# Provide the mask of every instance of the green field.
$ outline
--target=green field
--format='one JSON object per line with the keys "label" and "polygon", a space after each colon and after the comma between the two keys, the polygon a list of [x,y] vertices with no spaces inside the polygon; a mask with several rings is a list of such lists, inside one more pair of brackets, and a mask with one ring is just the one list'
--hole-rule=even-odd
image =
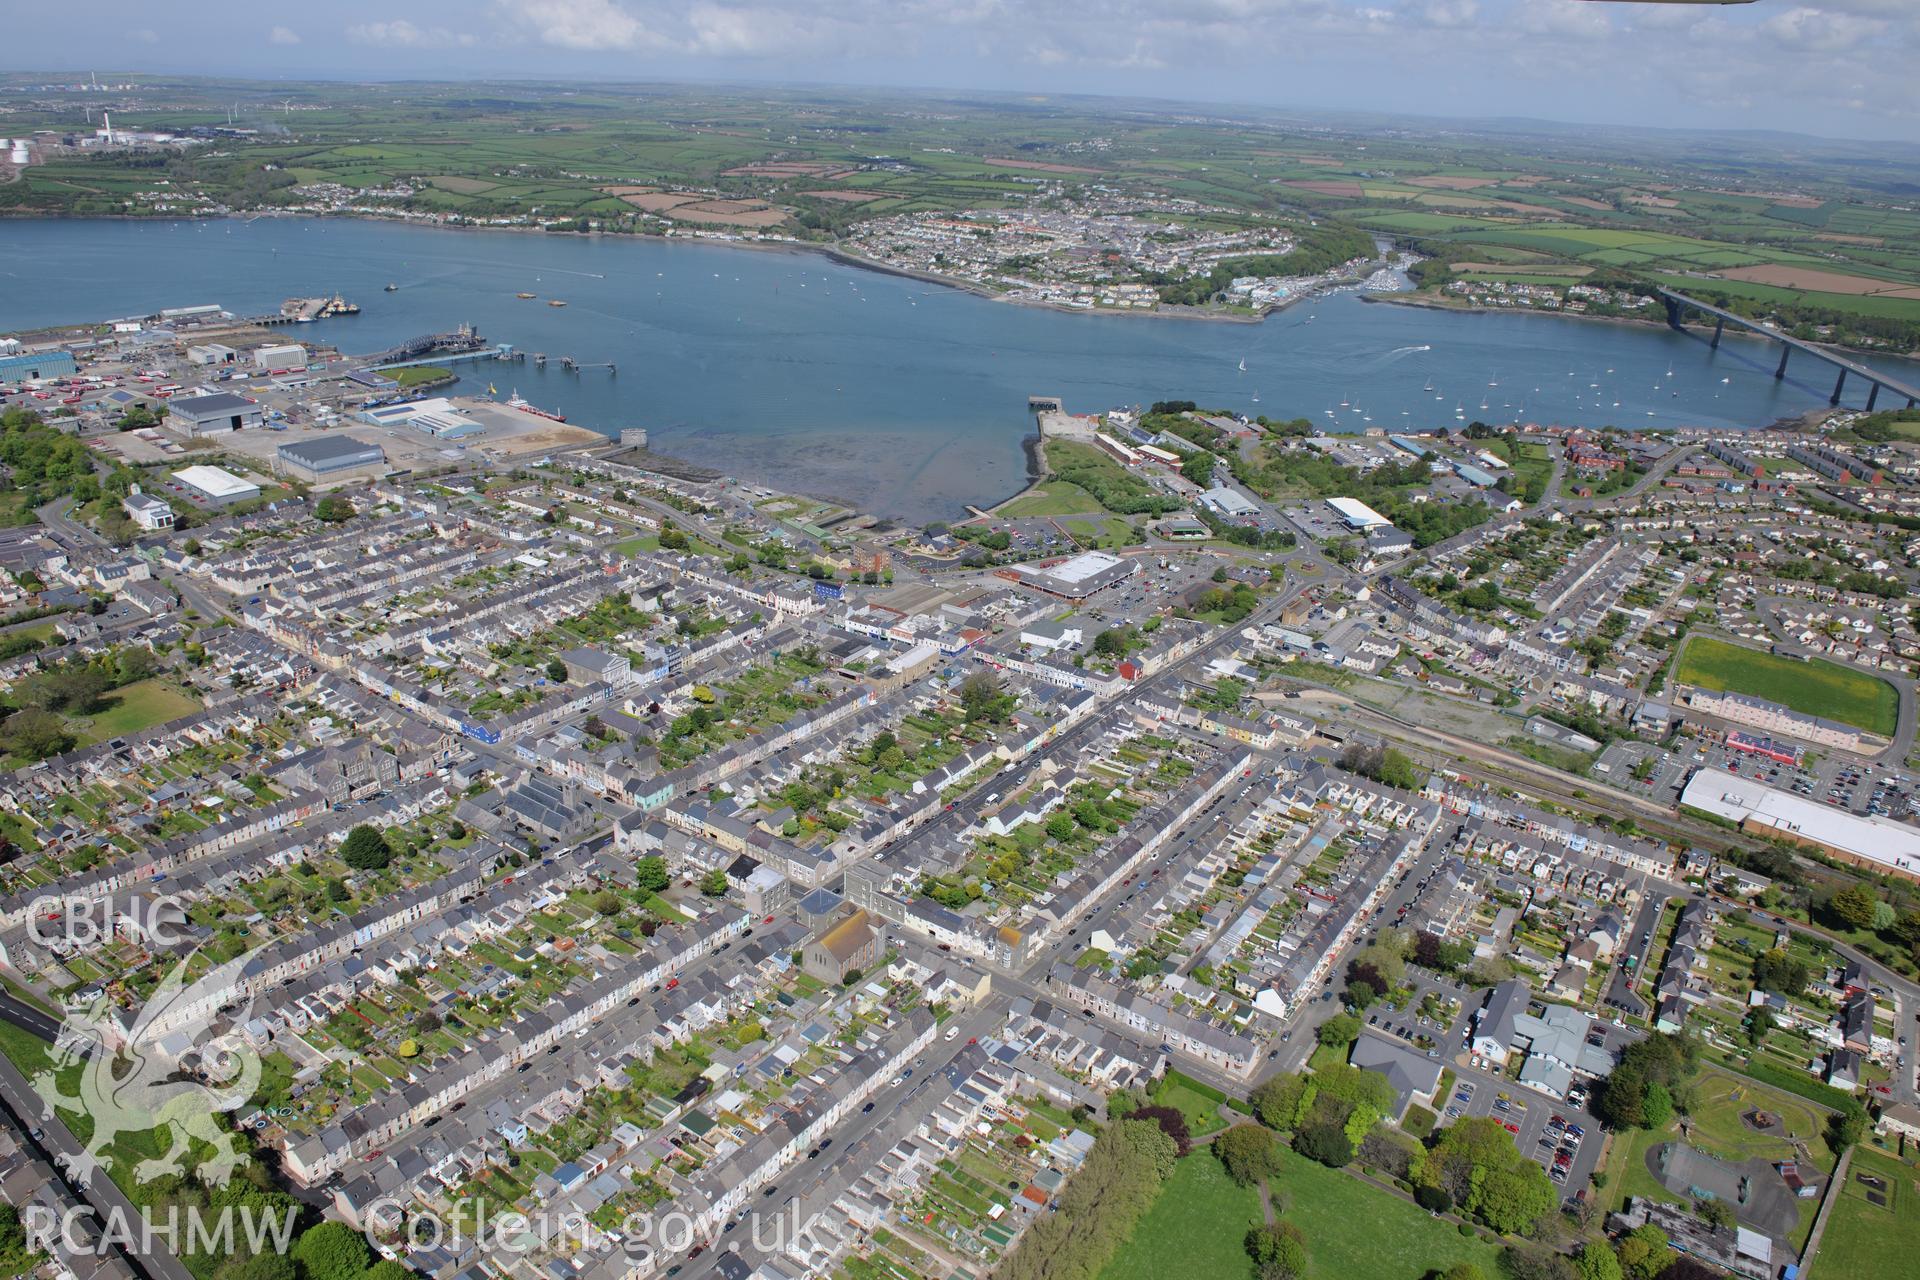
{"label": "green field", "polygon": [[1817,1146],[1828,1113],[1806,1101],[1711,1066],[1702,1068],[1694,1081],[1689,1142],[1696,1148],[1726,1160],[1736,1161],[1759,1157],[1776,1160],[1793,1157],[1793,1143],[1787,1138],[1753,1130],[1740,1118],[1744,1112],[1757,1106],[1779,1117],[1788,1135],[1810,1146]]}
{"label": "green field", "polygon": [[[1486,1276],[1498,1276],[1497,1249],[1478,1238],[1462,1238],[1455,1226],[1345,1172],[1324,1167],[1282,1149],[1282,1171],[1273,1184],[1286,1207],[1280,1218],[1300,1228],[1306,1239],[1312,1280],[1415,1280],[1460,1262],[1474,1262]],[[1099,1280],[1163,1280],[1167,1277],[1234,1278],[1252,1274],[1242,1242],[1247,1229],[1262,1220],[1257,1190],[1236,1187],[1209,1153],[1197,1152],[1183,1160],[1157,1200]]]}
{"label": "green field", "polygon": [[[1856,1148],[1850,1165],[1847,1182],[1833,1208],[1818,1249],[1813,1274],[1843,1280],[1917,1280],[1920,1276],[1920,1251],[1912,1246],[1920,1237],[1920,1187],[1913,1167],[1865,1146]],[[1884,1188],[1872,1187],[1859,1181],[1862,1175],[1882,1180]],[[1877,1206],[1867,1198],[1870,1190],[1882,1196],[1886,1204]]]}
{"label": "green field", "polygon": [[1236,1186],[1225,1174],[1218,1160],[1203,1149],[1183,1159],[1131,1236],[1101,1274],[1100,1280],[1159,1280],[1171,1276],[1237,1277],[1251,1272],[1251,1264],[1243,1247],[1247,1230],[1263,1221],[1258,1190]]}
{"label": "green field", "polygon": [[1698,635],[1688,640],[1674,675],[1674,681],[1712,690],[1736,692],[1773,701],[1800,712],[1846,723],[1889,738],[1897,728],[1898,694],[1885,680],[1820,659],[1798,660]]}
{"label": "green field", "polygon": [[155,678],[126,686],[107,695],[108,708],[80,723],[76,736],[82,746],[133,732],[199,711],[202,704],[170,680]]}
{"label": "green field", "polygon": [[1068,481],[1053,479],[1007,502],[995,511],[996,515],[1008,518],[1095,514],[1104,511],[1098,501],[1087,491]]}
{"label": "green field", "polygon": [[386,374],[404,388],[453,380],[454,376],[450,370],[438,365],[415,365],[385,370]]}
{"label": "green field", "polygon": [[1154,1086],[1150,1100],[1155,1104],[1173,1107],[1181,1111],[1188,1124],[1190,1133],[1196,1138],[1212,1134],[1226,1127],[1226,1122],[1221,1115],[1221,1099],[1208,1093],[1178,1072],[1170,1072]]}

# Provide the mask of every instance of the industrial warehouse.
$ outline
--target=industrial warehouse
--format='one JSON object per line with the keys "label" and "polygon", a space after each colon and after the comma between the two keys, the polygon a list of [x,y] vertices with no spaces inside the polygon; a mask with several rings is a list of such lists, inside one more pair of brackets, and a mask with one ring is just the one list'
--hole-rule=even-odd
{"label": "industrial warehouse", "polygon": [[320,483],[345,479],[379,470],[385,463],[385,455],[379,446],[348,435],[334,435],[287,443],[277,447],[275,466],[278,473],[311,483]]}

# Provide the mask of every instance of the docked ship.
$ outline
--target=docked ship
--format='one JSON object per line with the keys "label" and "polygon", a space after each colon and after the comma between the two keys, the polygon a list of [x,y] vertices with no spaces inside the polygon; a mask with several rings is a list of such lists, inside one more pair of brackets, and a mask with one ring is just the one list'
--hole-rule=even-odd
{"label": "docked ship", "polygon": [[561,423],[566,423],[565,415],[542,409],[519,397],[516,389],[506,403],[508,407],[539,417]]}

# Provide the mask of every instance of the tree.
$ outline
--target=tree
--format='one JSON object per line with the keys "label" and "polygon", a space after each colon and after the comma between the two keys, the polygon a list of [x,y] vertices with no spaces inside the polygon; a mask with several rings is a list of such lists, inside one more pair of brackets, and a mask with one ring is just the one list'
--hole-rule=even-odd
{"label": "tree", "polygon": [[1825,1140],[1836,1155],[1857,1144],[1864,1135],[1868,1120],[1867,1113],[1858,1101],[1852,1098],[1846,1098],[1842,1102],[1839,1110],[1829,1118],[1825,1133]]}
{"label": "tree", "polygon": [[1278,1142],[1274,1133],[1263,1125],[1240,1122],[1213,1139],[1212,1150],[1230,1177],[1240,1186],[1251,1186],[1277,1173],[1279,1166]]}
{"label": "tree", "polygon": [[1484,1280],[1484,1273],[1476,1264],[1469,1262],[1461,1262],[1440,1273],[1440,1280]]}
{"label": "tree", "polygon": [[729,884],[726,872],[720,868],[713,868],[700,880],[699,889],[705,896],[715,897],[724,896],[728,890]]}
{"label": "tree", "polygon": [[1720,1230],[1731,1231],[1735,1228],[1737,1221],[1737,1214],[1727,1202],[1718,1198],[1706,1198],[1695,1202],[1694,1208],[1699,1217],[1710,1225]]}
{"label": "tree", "polygon": [[1283,1222],[1251,1228],[1245,1239],[1245,1249],[1254,1262],[1259,1280],[1296,1280],[1306,1274],[1308,1262],[1304,1235],[1292,1224]]}
{"label": "tree", "polygon": [[315,508],[315,518],[328,523],[340,523],[352,519],[357,513],[353,503],[345,497],[337,494],[332,494],[321,498]]}
{"label": "tree", "polygon": [[1421,1182],[1444,1190],[1464,1211],[1504,1234],[1524,1232],[1552,1210],[1559,1198],[1542,1168],[1520,1153],[1500,1122],[1489,1117],[1465,1118],[1443,1130],[1421,1169]]}
{"label": "tree", "polygon": [[307,1229],[293,1246],[292,1256],[299,1268],[302,1280],[358,1280],[368,1266],[370,1253],[364,1236],[339,1223],[323,1222]]}
{"label": "tree", "polygon": [[[1697,1048],[1683,1036],[1655,1034],[1624,1048],[1615,1069],[1595,1087],[1592,1110],[1610,1129],[1651,1128],[1648,1103],[1650,1092],[1657,1086],[1664,1095],[1664,1123],[1671,1119],[1673,1089],[1691,1075]],[[1663,1103],[1656,1097],[1653,1111],[1660,1116]]]}
{"label": "tree", "polygon": [[336,877],[330,877],[324,882],[323,891],[325,896],[329,902],[337,904],[348,901],[351,895],[344,881]]}
{"label": "tree", "polygon": [[1176,1108],[1157,1104],[1138,1106],[1129,1115],[1129,1119],[1152,1122],[1174,1141],[1180,1155],[1185,1155],[1191,1146],[1191,1133],[1184,1114]]}
{"label": "tree", "polygon": [[31,761],[37,761],[72,749],[76,741],[59,716],[46,709],[30,707],[15,712],[7,717],[0,731],[9,752]]}
{"label": "tree", "polygon": [[392,851],[381,832],[372,826],[361,824],[351,830],[340,847],[340,857],[345,864],[357,870],[375,870],[387,868],[392,860]]}
{"label": "tree", "polygon": [[1829,903],[1833,915],[1851,930],[1867,930],[1873,926],[1879,902],[1873,892],[1866,885],[1857,883],[1835,893]]}
{"label": "tree", "polygon": [[1753,981],[1756,987],[1788,997],[1801,995],[1811,980],[1810,966],[1784,949],[1776,948],[1764,952],[1754,960]]}
{"label": "tree", "polygon": [[544,668],[545,674],[548,679],[556,683],[565,683],[568,678],[568,671],[565,663],[555,658],[549,661]]}
{"label": "tree", "polygon": [[1535,1245],[1512,1245],[1503,1250],[1500,1256],[1500,1269],[1507,1280],[1577,1280],[1577,1274],[1571,1261],[1552,1249]]}
{"label": "tree", "polygon": [[1672,1120],[1674,1109],[1673,1099],[1666,1085],[1654,1082],[1646,1086],[1643,1102],[1643,1126],[1652,1130],[1662,1129]]}
{"label": "tree", "polygon": [[1623,1276],[1631,1280],[1653,1280],[1666,1266],[1670,1257],[1669,1238],[1663,1229],[1652,1223],[1645,1223],[1620,1238],[1616,1246],[1617,1257]]}
{"label": "tree", "polygon": [[1179,1157],[1179,1148],[1176,1140],[1165,1132],[1158,1123],[1127,1118],[1116,1125],[1118,1136],[1128,1150],[1152,1168],[1156,1176],[1163,1180],[1172,1175]]}
{"label": "tree", "polygon": [[1316,1036],[1318,1043],[1324,1046],[1344,1046],[1352,1043],[1358,1036],[1361,1026],[1359,1018],[1352,1013],[1343,1013],[1330,1018],[1317,1029]]}
{"label": "tree", "polygon": [[636,883],[641,890],[652,893],[656,893],[666,888],[672,881],[664,859],[656,855],[639,858],[636,864]]}
{"label": "tree", "polygon": [[595,895],[593,902],[594,909],[599,915],[611,917],[618,914],[624,909],[626,902],[619,893],[611,889],[604,889]]}
{"label": "tree", "polygon": [[291,1257],[277,1252],[269,1251],[244,1258],[233,1258],[222,1264],[216,1273],[216,1280],[299,1280],[297,1270]]}
{"label": "tree", "polygon": [[1619,1261],[1612,1249],[1603,1242],[1589,1240],[1574,1256],[1574,1265],[1582,1280],[1622,1280],[1622,1269]]}
{"label": "tree", "polygon": [[1341,1168],[1351,1162],[1354,1152],[1354,1146],[1341,1126],[1322,1124],[1303,1128],[1294,1135],[1292,1146],[1297,1154],[1316,1161],[1330,1168]]}
{"label": "tree", "polygon": [[969,722],[983,721],[992,722],[1004,721],[1011,712],[1014,698],[1003,693],[997,677],[989,671],[977,671],[963,680],[960,691],[960,700]]}
{"label": "tree", "polygon": [[1251,1092],[1250,1101],[1256,1115],[1268,1127],[1282,1132],[1292,1130],[1298,1122],[1300,1111],[1306,1098],[1307,1078],[1299,1074],[1280,1074],[1265,1080]]}

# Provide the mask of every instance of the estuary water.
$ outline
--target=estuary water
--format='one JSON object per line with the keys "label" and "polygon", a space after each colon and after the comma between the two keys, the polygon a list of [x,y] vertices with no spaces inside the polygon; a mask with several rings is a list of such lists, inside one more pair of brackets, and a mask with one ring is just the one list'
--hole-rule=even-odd
{"label": "estuary water", "polygon": [[[938,285],[866,270],[822,256],[691,241],[448,230],[374,221],[262,218],[171,222],[88,220],[0,222],[0,330],[150,314],[163,308],[215,303],[241,315],[274,313],[285,297],[340,293],[363,307],[360,315],[290,328],[286,335],[364,353],[468,321],[490,340],[549,355],[551,364],[462,364],[460,393],[511,392],[605,434],[645,426],[655,449],[758,482],[845,499],[913,523],[950,517],[1018,490],[1024,480],[1029,394],[1058,395],[1076,413],[1173,398],[1280,418],[1307,417],[1329,432],[1416,430],[1471,421],[1663,427],[1756,427],[1827,402],[1835,370],[1797,354],[1784,381],[1772,378],[1778,347],[1730,333],[1716,352],[1703,339],[1663,329],[1540,315],[1448,312],[1330,295],[1252,324],[1074,313],[1008,304]],[[1920,363],[1890,359],[1871,362],[1910,382],[1920,382]],[[616,367],[564,372],[558,358]],[[1849,386],[1846,403],[1861,404],[1867,388]]]}

